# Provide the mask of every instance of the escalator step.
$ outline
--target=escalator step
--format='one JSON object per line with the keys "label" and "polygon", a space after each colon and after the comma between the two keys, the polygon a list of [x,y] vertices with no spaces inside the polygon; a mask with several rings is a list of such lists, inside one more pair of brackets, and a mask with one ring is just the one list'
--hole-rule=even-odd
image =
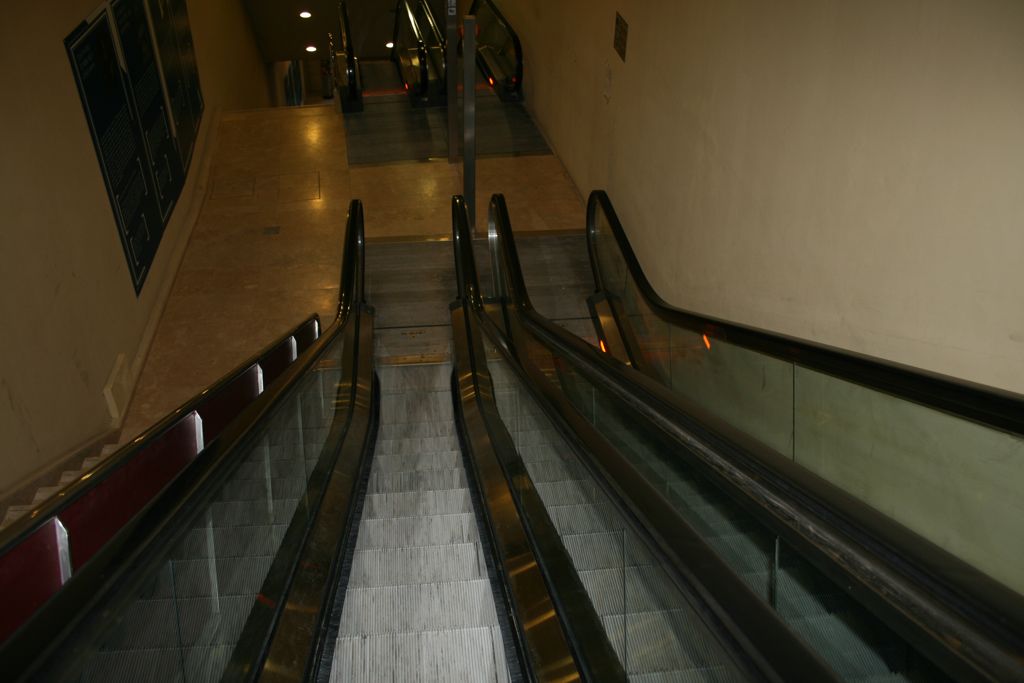
{"label": "escalator step", "polygon": [[422,583],[433,583],[445,580],[462,580],[483,579],[488,577],[479,546],[474,543],[461,543],[453,545],[360,550],[354,553],[351,575],[349,581],[349,587],[368,587]]}
{"label": "escalator step", "polygon": [[457,441],[450,435],[429,437],[418,437],[391,439],[377,439],[375,446],[375,456],[388,455],[399,453],[421,453],[451,450]]}
{"label": "escalator step", "polygon": [[654,558],[634,534],[624,534],[618,531],[605,531],[607,532],[576,534],[563,536],[563,544],[572,559],[577,571],[620,568],[624,566],[637,566],[653,564]]}
{"label": "escalator step", "polygon": [[439,515],[420,517],[408,517],[389,519],[367,519],[360,523],[355,549],[412,547],[441,545],[474,542],[479,538],[475,516],[471,512],[461,514]]}
{"label": "escalator step", "polygon": [[621,567],[606,569],[580,571],[579,575],[599,615],[604,616],[627,613],[647,612],[683,608],[688,605],[682,596],[674,587],[662,569],[656,565],[627,566],[624,581]]}
{"label": "escalator step", "polygon": [[545,506],[571,504],[584,504],[593,502],[596,493],[594,482],[587,480],[564,480],[553,482],[540,482],[534,484]]}
{"label": "escalator step", "polygon": [[419,471],[445,469],[454,469],[462,466],[462,455],[460,450],[448,450],[428,453],[408,453],[385,455],[375,455],[373,461],[373,471],[377,474],[386,474],[407,471]]}
{"label": "escalator step", "polygon": [[702,622],[689,610],[671,610],[601,617],[609,639],[633,680],[633,675],[643,673],[660,673],[663,677],[655,680],[669,680],[724,681],[742,679],[728,665],[727,656],[710,636]]}
{"label": "escalator step", "polygon": [[465,470],[461,468],[443,470],[439,469],[418,471],[408,471],[389,473],[371,474],[369,480],[367,494],[398,492],[455,489],[468,487],[467,479]]}
{"label": "escalator step", "polygon": [[617,511],[608,504],[597,504],[554,505],[547,508],[552,521],[560,535],[585,533],[606,531],[622,524]]}
{"label": "escalator step", "polygon": [[370,636],[346,637],[338,639],[331,671],[331,683],[346,681],[489,681],[503,683],[509,680],[500,631],[495,627],[456,629],[418,633],[389,633]]}
{"label": "escalator step", "polygon": [[397,493],[379,493],[366,496],[363,509],[363,519],[414,517],[473,512],[472,502],[469,489],[457,489],[421,491],[412,491]]}
{"label": "escalator step", "polygon": [[466,628],[497,625],[490,583],[486,578],[451,582],[348,589],[339,632],[340,637]]}

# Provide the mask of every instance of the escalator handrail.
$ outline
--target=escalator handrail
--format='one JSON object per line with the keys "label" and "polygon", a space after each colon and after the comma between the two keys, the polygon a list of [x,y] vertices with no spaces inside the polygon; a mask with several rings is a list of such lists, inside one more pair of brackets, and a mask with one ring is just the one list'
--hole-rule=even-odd
{"label": "escalator handrail", "polygon": [[[461,307],[460,315],[453,314],[455,354],[454,387],[461,402],[458,413],[466,442],[475,460],[491,462],[497,469],[481,474],[479,465],[473,469],[481,491],[488,491],[486,505],[497,508],[507,516],[497,525],[488,510],[486,517],[496,539],[499,568],[503,571],[521,656],[529,661],[535,672],[547,672],[541,679],[602,681],[624,681],[625,673],[588,599],[550,519],[541,529],[537,514],[524,514],[527,477],[510,473],[504,463],[520,459],[497,411],[480,328],[484,304],[476,269],[468,205],[460,194],[452,199],[453,246],[456,266],[457,299],[452,308]],[[562,593],[581,595],[586,604],[567,605]],[[532,487],[535,507],[543,505]],[[503,506],[505,500],[511,501],[514,513]],[[548,549],[546,553],[536,552],[538,544]],[[540,578],[529,573],[539,569]],[[503,556],[500,547],[509,551]]]}
{"label": "escalator handrail", "polygon": [[416,41],[419,58],[420,83],[418,85],[418,94],[423,95],[429,91],[429,72],[427,64],[428,56],[426,45],[421,29],[416,20],[414,12],[408,0],[399,0],[396,9],[396,16],[394,34],[394,44],[393,51],[395,55],[399,49],[399,29],[402,19],[402,9],[409,23]]}
{"label": "escalator handrail", "polygon": [[93,467],[84,471],[80,477],[40,503],[30,511],[0,532],[0,557],[49,521],[71,504],[91,490],[128,463],[148,446],[193,411],[198,411],[224,388],[254,365],[258,365],[274,350],[304,327],[315,321],[319,327],[319,315],[314,314],[246,360],[203,390],[188,400]]}
{"label": "escalator handrail", "polygon": [[[504,198],[497,194],[492,200],[501,261],[508,270],[508,300],[528,328],[564,356],[574,358],[588,378],[607,389],[679,443],[698,443],[710,456],[698,465],[735,499],[746,501],[748,508],[777,533],[798,547],[807,546],[818,558],[817,565],[841,585],[864,587],[858,595],[893,617],[905,618],[904,629],[915,643],[928,647],[966,676],[987,668],[1021,675],[1024,647],[1020,634],[1024,632],[1024,599],[968,564],[828,482],[676,395],[664,385],[603,353],[531,309],[523,280]],[[692,453],[688,445],[682,445],[680,453]],[[979,655],[991,661],[978,661]]]}
{"label": "escalator handrail", "polygon": [[476,15],[478,6],[482,3],[488,5],[495,17],[508,33],[512,40],[516,57],[516,64],[515,83],[517,91],[521,90],[522,86],[523,72],[523,52],[520,40],[511,25],[492,0],[474,0],[469,11],[469,15]]}
{"label": "escalator handrail", "polygon": [[431,6],[426,0],[418,0],[417,4],[422,7],[431,33],[434,37],[436,44],[444,48],[446,45],[446,39],[444,33],[440,28],[433,13]]}
{"label": "escalator handrail", "polygon": [[[784,624],[775,611],[767,607],[692,528],[673,511],[668,511],[659,493],[638,476],[628,458],[624,457],[574,409],[564,396],[559,396],[546,376],[526,359],[519,337],[527,332],[521,324],[506,318],[507,332],[494,325],[484,325],[493,333],[505,337],[523,375],[529,378],[530,386],[550,406],[552,422],[565,424],[571,437],[589,457],[632,514],[642,517],[648,535],[653,537],[683,585],[693,587],[706,603],[716,622],[713,628],[743,652],[747,666],[752,666],[769,680],[838,680],[827,664]],[[499,297],[510,304],[522,321],[531,317],[546,320],[533,310],[524,284],[504,197],[497,193],[490,199],[490,245],[499,250],[497,280],[504,280],[512,291],[498,293]],[[631,492],[644,501],[640,506],[631,500]],[[641,514],[638,509],[649,511],[649,516]]]}
{"label": "escalator handrail", "polygon": [[596,290],[605,291],[597,253],[597,217],[599,209],[606,215],[617,246],[629,270],[629,275],[637,286],[648,307],[666,322],[789,362],[803,366],[919,404],[1013,434],[1024,435],[1024,396],[1000,389],[988,387],[887,361],[703,315],[673,306],[659,295],[648,280],[606,192],[595,189],[588,199],[586,230],[589,256]]}
{"label": "escalator handrail", "polygon": [[119,579],[146,549],[160,543],[160,535],[182,509],[187,507],[191,496],[204,488],[234,457],[239,455],[247,437],[259,422],[309,369],[334,339],[358,317],[352,314],[358,303],[364,300],[364,262],[361,205],[354,201],[348,219],[344,241],[337,315],[331,325],[254,401],[247,405],[237,417],[224,428],[219,437],[204,449],[152,499],[111,537],[80,570],[71,575],[59,590],[0,646],[0,669],[12,677],[39,664],[39,659],[50,646],[63,640],[86,611],[117,585]]}
{"label": "escalator handrail", "polygon": [[[351,37],[351,29],[347,9],[347,0],[339,0],[340,33],[341,47],[347,61],[345,66],[350,97],[357,100],[360,95],[357,71],[357,64]],[[332,49],[332,59],[334,54]]]}

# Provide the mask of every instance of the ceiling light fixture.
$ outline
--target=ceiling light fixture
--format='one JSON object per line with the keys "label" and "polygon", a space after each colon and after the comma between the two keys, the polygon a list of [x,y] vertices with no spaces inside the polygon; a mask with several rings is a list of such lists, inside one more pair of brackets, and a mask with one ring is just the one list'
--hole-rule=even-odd
{"label": "ceiling light fixture", "polygon": [[394,47],[394,43],[389,41],[389,42],[386,43],[385,46],[387,49],[391,49]]}
{"label": "ceiling light fixture", "polygon": [[317,51],[317,47],[312,45],[309,45],[304,49],[308,52],[312,53]]}
{"label": "ceiling light fixture", "polygon": [[298,14],[301,18],[306,19],[311,18],[312,14],[308,11],[302,11]]}

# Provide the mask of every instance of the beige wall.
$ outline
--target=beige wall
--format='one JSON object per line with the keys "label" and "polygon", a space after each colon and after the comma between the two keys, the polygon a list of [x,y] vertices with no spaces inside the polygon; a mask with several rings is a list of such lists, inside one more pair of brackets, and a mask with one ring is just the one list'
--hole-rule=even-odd
{"label": "beige wall", "polygon": [[[582,191],[607,188],[654,286],[675,305],[1024,394],[1024,42],[1024,5],[1016,0],[946,0],[924,3],[901,0],[708,1],[686,0],[498,0],[521,36],[526,54],[527,103]],[[630,23],[627,62],[623,64],[611,47],[616,10]]]}
{"label": "beige wall", "polygon": [[189,179],[167,229],[141,296],[136,299],[63,42],[68,33],[99,6],[96,0],[67,0],[60,2],[14,4],[6,8],[4,37],[0,44],[0,128],[4,145],[0,160],[0,438],[0,496],[113,426],[103,390],[120,353],[126,358],[123,382],[132,387],[204,193],[203,168],[219,109],[264,106],[268,100],[264,71],[239,0],[189,2],[198,64],[207,107]]}

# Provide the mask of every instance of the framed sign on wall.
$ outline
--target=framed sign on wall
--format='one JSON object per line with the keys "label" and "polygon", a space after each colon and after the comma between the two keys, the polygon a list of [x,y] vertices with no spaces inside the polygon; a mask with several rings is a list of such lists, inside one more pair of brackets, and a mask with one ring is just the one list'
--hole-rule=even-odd
{"label": "framed sign on wall", "polygon": [[[183,187],[188,163],[194,144],[201,107],[188,106],[189,118],[179,131],[155,33],[159,32],[143,0],[110,0],[66,38],[65,43],[89,128],[136,294],[140,293],[151,266],[164,230]],[[182,84],[175,81],[189,102],[200,101],[198,76]],[[175,35],[189,33],[188,50],[192,45],[186,16],[176,15]]]}

